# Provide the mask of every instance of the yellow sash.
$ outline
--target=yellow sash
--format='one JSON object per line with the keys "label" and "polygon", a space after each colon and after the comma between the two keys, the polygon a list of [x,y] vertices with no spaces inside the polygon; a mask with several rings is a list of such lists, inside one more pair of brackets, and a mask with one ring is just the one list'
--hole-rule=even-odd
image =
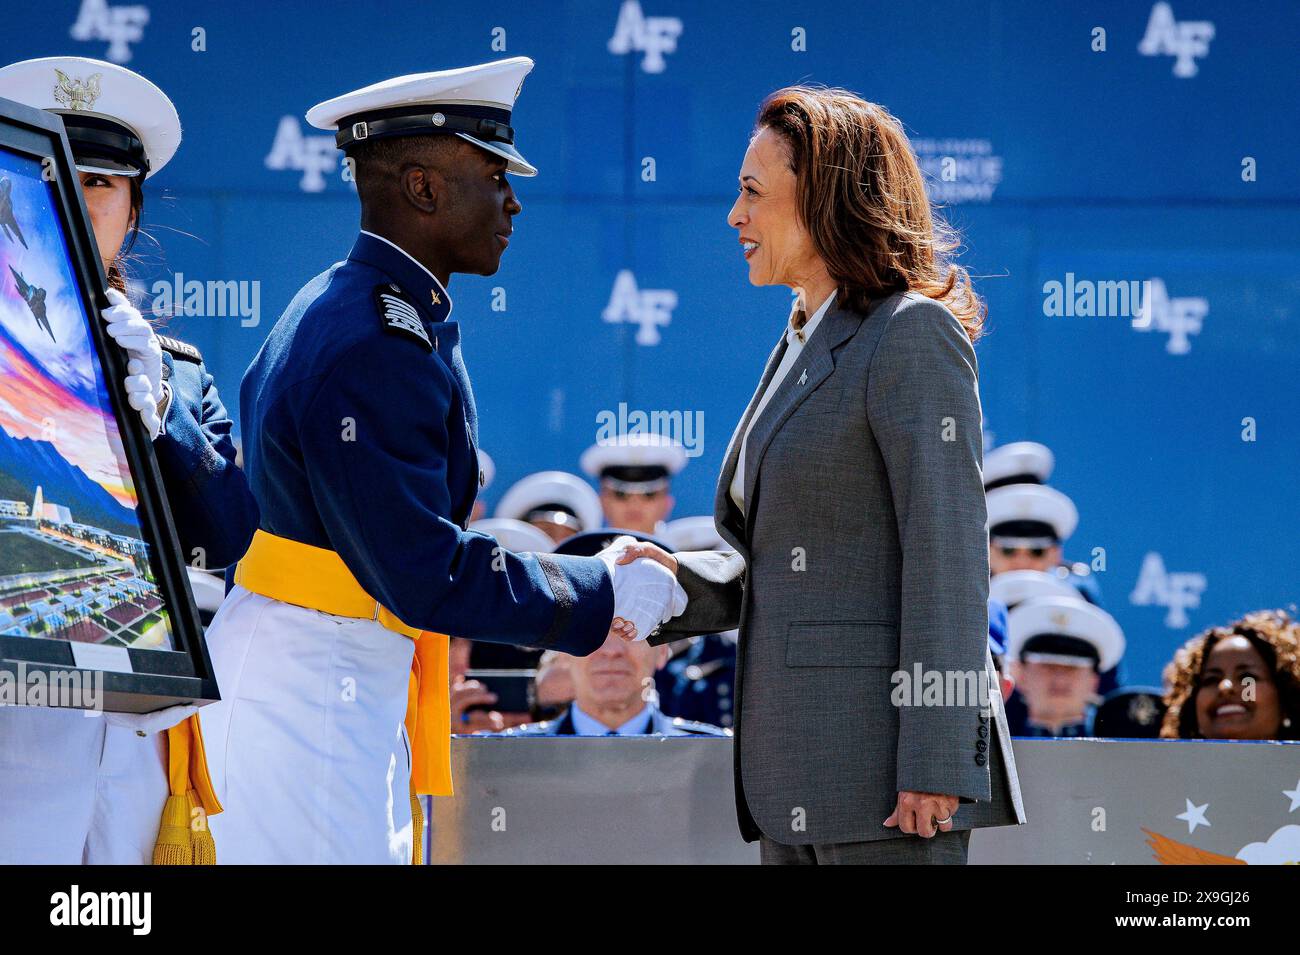
{"label": "yellow sash", "polygon": [[235,580],[238,585],[269,598],[339,616],[375,620],[387,629],[416,641],[408,689],[406,726],[412,749],[412,797],[420,795],[452,795],[450,756],[450,715],[448,665],[449,636],[410,628],[368,595],[337,553],[258,530],[247,552],[237,566]]}

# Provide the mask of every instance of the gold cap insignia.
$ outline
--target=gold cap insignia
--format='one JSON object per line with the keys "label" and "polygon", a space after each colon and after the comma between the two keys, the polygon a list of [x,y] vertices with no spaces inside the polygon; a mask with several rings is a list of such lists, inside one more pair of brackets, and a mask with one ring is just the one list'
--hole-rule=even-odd
{"label": "gold cap insignia", "polygon": [[55,99],[58,103],[73,111],[90,110],[101,93],[100,80],[102,74],[96,73],[85,79],[73,79],[56,67],[55,71],[58,81],[53,91]]}

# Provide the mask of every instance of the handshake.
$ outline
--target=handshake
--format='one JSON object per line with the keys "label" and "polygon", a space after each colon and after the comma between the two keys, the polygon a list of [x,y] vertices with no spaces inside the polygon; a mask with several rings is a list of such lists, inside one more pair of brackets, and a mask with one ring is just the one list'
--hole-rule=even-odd
{"label": "handshake", "polygon": [[610,546],[596,555],[607,565],[613,583],[615,607],[610,632],[629,642],[644,640],[660,625],[683,612],[687,605],[687,595],[676,579],[677,561],[669,554],[655,546],[625,535],[616,539]]}

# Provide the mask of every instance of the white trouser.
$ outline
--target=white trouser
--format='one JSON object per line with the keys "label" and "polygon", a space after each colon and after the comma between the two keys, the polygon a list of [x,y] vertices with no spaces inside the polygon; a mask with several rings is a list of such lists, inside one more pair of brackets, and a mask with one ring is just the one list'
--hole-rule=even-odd
{"label": "white trouser", "polygon": [[337,617],[270,599],[237,586],[227,596],[207,632],[207,642],[223,700],[199,711],[210,770],[224,812],[210,819],[219,862],[233,864],[410,864],[412,852],[412,824],[409,795],[410,761],[404,722],[414,642],[369,620]]}
{"label": "white trouser", "polygon": [[73,709],[0,706],[0,864],[150,864],[164,806],[168,793],[165,732],[142,737],[131,729],[111,724],[102,714],[94,717]]}

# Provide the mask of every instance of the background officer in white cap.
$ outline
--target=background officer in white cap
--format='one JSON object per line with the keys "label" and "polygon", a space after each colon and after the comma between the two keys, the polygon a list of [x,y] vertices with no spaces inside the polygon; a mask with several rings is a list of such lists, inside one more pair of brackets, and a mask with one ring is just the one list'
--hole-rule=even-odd
{"label": "background officer in white cap", "polygon": [[[127,395],[150,435],[183,554],[198,566],[218,569],[239,559],[257,527],[257,507],[240,469],[230,436],[233,425],[197,348],[157,334],[127,298],[123,262],[139,234],[144,198],[143,181],[159,172],[175,154],[182,136],[176,108],[159,88],[140,75],[115,64],[81,57],[61,56],[22,61],[0,69],[0,96],[61,115],[71,147],[98,250],[109,280],[107,332],[128,355]],[[2,708],[0,722],[0,862],[140,864],[150,862],[211,861],[213,848],[206,826],[191,826],[195,808],[208,815],[220,811],[195,741],[199,728],[192,708],[176,707],[143,718],[120,713],[92,720],[73,710]]]}
{"label": "background officer in white cap", "polygon": [[996,488],[986,493],[990,541],[990,572],[994,576],[1007,571],[1028,569],[1046,572],[1053,570],[1061,564],[1061,545],[1074,531],[1078,523],[1078,513],[1072,501],[1058,490],[1043,485],[1017,484]]}
{"label": "background officer in white cap", "polygon": [[587,483],[575,475],[560,471],[544,471],[528,475],[510,487],[497,505],[494,517],[524,521],[544,532],[556,545],[576,534],[598,529],[601,525],[600,499]]}
{"label": "background officer in white cap", "polygon": [[202,713],[224,812],[216,832],[226,862],[391,863],[418,861],[419,795],[451,793],[448,635],[589,654],[611,633],[652,628],[685,601],[671,574],[644,561],[633,575],[612,569],[613,555],[589,557],[510,553],[489,536],[466,529],[480,485],[477,416],[448,285],[453,273],[495,274],[521,208],[506,174],[536,174],[514,145],[511,111],[532,60],[517,57],[477,66],[394,78],[317,105],[306,114],[315,127],[332,129],[355,169],[362,229],[347,259],[306,284],[273,329],[245,376],[241,396],[247,474],[261,509],[261,524],[208,637],[223,699]]}
{"label": "background officer in white cap", "polygon": [[[1055,515],[1055,519],[1068,521],[1073,513],[1073,523],[1077,526],[1078,514],[1069,498],[1046,484],[1054,470],[1055,459],[1050,449],[1038,442],[1022,441],[1003,445],[990,451],[985,457],[983,475],[986,493],[997,492],[997,498],[1004,506],[1027,497],[1034,501],[1034,507],[1044,513]],[[1100,586],[1088,563],[1067,561],[1060,551],[1059,545],[1067,535],[1059,537],[1057,549],[1016,546],[1011,541],[990,550],[990,568],[993,575],[1015,569],[1033,569],[1057,573],[1079,591],[1087,601],[1098,606],[1102,604]],[[1030,491],[1023,495],[1009,493],[1008,488],[1041,487],[1046,493]]]}
{"label": "background officer in white cap", "polygon": [[991,450],[985,455],[983,465],[983,478],[986,492],[995,488],[1015,484],[1046,484],[1054,469],[1054,456],[1050,449],[1038,442],[1022,441],[1000,446]]}
{"label": "background officer in white cap", "polygon": [[1027,599],[1010,612],[1008,619],[1008,654],[1018,693],[1026,703],[1025,725],[1012,727],[1014,736],[1076,737],[1091,735],[1091,717],[1097,699],[1100,671],[1115,668],[1124,651],[1125,641],[1119,625],[1109,614],[1073,595]]}
{"label": "background officer in white cap", "polygon": [[[1087,563],[1067,561],[1063,554],[1063,544],[1075,531],[1079,518],[1077,508],[1067,495],[1045,484],[1025,483],[1021,479],[1051,472],[1050,453],[1040,445],[1026,442],[1007,446],[1016,453],[1003,456],[997,468],[1003,470],[1023,469],[1014,483],[1000,485],[986,492],[990,539],[990,573],[995,578],[1010,571],[1033,570],[1055,575],[1091,604],[1101,606],[1100,588]],[[1119,670],[1107,670],[1102,674],[1101,693],[1107,693],[1116,688],[1123,678]],[[1014,699],[1008,709],[1015,709]]]}
{"label": "background officer in white cap", "polygon": [[1055,574],[1028,569],[1008,571],[992,576],[990,583],[990,598],[998,601],[1010,611],[1027,600],[1042,597],[1079,597],[1078,591]]}
{"label": "background officer in white cap", "polygon": [[671,492],[671,479],[686,466],[686,455],[682,444],[661,435],[643,432],[619,437],[608,442],[599,442],[586,450],[580,458],[581,470],[598,481],[600,502],[607,527],[633,530],[643,534],[660,535],[675,502]]}

